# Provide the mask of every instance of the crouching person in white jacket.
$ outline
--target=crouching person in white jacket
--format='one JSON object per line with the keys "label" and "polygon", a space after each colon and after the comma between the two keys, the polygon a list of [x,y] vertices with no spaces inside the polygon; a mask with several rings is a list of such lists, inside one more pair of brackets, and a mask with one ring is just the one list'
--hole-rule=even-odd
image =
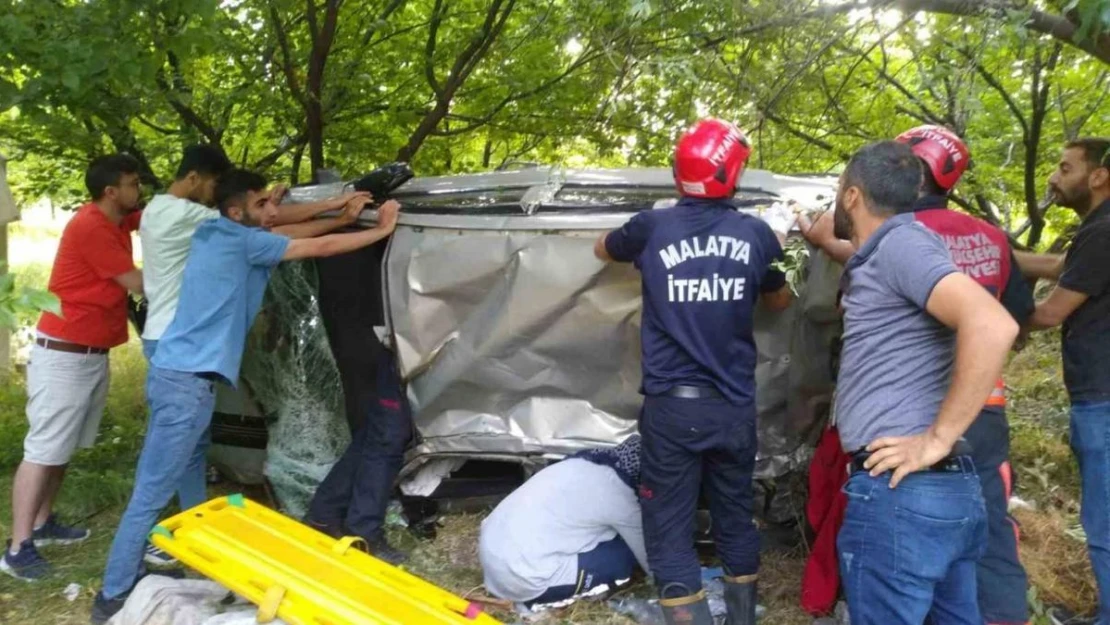
{"label": "crouching person in white jacket", "polygon": [[520,603],[534,611],[567,605],[582,597],[602,594],[629,581],[637,564],[648,571],[637,492],[640,475],[640,437],[635,434],[617,447],[584,451],[543,469],[501,502],[481,526],[479,553],[487,590],[498,597]]}

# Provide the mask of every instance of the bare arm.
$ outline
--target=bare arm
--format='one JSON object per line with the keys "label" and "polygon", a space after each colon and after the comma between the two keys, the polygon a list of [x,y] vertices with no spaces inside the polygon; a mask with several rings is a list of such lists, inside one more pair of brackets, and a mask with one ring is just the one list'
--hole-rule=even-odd
{"label": "bare arm", "polygon": [[1006,310],[984,289],[963,273],[951,273],[934,287],[925,308],[936,319],[956,332],[956,350],[953,377],[934,424],[924,433],[916,436],[882,438],[871,443],[867,449],[873,452],[865,464],[873,476],[892,470],[891,488],[895,487],[907,474],[927,468],[945,457],[977,416],[1003,370],[1009,350],[1018,333],[1018,326]]}
{"label": "bare arm", "polygon": [[383,204],[379,209],[379,224],[373,228],[353,233],[327,235],[313,238],[297,239],[290,242],[282,260],[288,260],[339,255],[369,246],[389,236],[395,230],[399,205],[391,200]]}
{"label": "bare arm", "polygon": [[773,292],[763,293],[760,296],[760,300],[763,306],[773,312],[779,312],[789,307],[793,300],[793,293],[788,285],[785,285],[778,290]]}
{"label": "bare arm", "polygon": [[1031,330],[1041,330],[1053,328],[1062,325],[1066,319],[1088,299],[1088,295],[1056,285],[1047,299],[1037,304],[1033,314],[1030,318],[1028,324]]}
{"label": "bare arm", "polygon": [[[360,192],[353,192],[318,202],[297,204],[278,207],[278,214],[275,224],[281,226],[301,223],[312,219],[325,212],[342,209],[355,197],[362,197],[364,204],[372,199],[370,193]],[[272,201],[279,203],[286,190],[283,185],[277,185],[272,192]]]}
{"label": "bare arm", "polygon": [[327,218],[325,219],[316,219],[302,223],[294,223],[275,227],[271,229],[272,232],[286,236],[292,239],[303,239],[316,237],[323,235],[350,224],[350,222],[340,218]]}
{"label": "bare arm", "polygon": [[1064,254],[1039,254],[1014,250],[1014,254],[1022,273],[1027,276],[1039,279],[1057,280],[1063,272]]}
{"label": "bare arm", "polygon": [[595,257],[604,262],[613,262],[614,259],[610,255],[606,246],[606,240],[611,231],[603,234],[595,241],[594,250]]}
{"label": "bare arm", "polygon": [[113,278],[118,284],[130,292],[139,295],[144,295],[142,273],[140,269],[133,269],[132,270]]}
{"label": "bare arm", "polygon": [[275,222],[278,226],[282,226],[304,222],[314,218],[325,212],[338,209],[344,204],[338,198],[327,200],[320,202],[297,204],[279,207],[278,214]]}
{"label": "bare arm", "polygon": [[331,232],[337,229],[351,224],[355,222],[370,198],[369,194],[365,193],[352,194],[342,207],[343,211],[338,217],[312,220],[306,222],[277,226],[273,231],[293,239],[299,239],[315,237]]}
{"label": "bare arm", "polygon": [[843,265],[857,251],[850,241],[842,240],[835,237],[833,226],[833,212],[829,210],[823,213],[813,222],[803,215],[799,217],[799,227],[806,240],[823,251],[835,261]]}

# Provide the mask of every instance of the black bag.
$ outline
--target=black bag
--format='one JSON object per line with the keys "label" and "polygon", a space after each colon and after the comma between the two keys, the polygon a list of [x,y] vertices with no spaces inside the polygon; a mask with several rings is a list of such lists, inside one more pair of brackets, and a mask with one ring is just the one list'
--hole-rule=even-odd
{"label": "black bag", "polygon": [[415,176],[414,172],[407,163],[399,162],[394,162],[378,168],[359,179],[351,183],[356,191],[362,191],[371,193],[375,204],[379,204],[390,198],[390,193]]}
{"label": "black bag", "polygon": [[139,335],[141,336],[145,326],[148,308],[148,303],[145,297],[139,297],[128,293],[128,317]]}

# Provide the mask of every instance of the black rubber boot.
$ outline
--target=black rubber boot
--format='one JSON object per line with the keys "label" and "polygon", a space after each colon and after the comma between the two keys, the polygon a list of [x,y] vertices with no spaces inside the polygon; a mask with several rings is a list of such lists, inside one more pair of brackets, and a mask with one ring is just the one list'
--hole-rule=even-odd
{"label": "black rubber boot", "polygon": [[728,616],[726,625],[756,625],[756,604],[757,595],[756,588],[757,574],[739,577],[731,577],[727,576],[723,577],[724,595]]}
{"label": "black rubber boot", "polygon": [[667,625],[715,625],[704,591],[700,591],[696,594],[681,597],[660,599],[660,605]]}

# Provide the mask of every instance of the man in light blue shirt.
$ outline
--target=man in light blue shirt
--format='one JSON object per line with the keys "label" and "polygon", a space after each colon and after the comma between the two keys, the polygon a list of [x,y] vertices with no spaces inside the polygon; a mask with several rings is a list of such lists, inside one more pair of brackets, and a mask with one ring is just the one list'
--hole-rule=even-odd
{"label": "man in light blue shirt", "polygon": [[[148,374],[147,395],[152,413],[136,473],[134,490],[111,547],[102,590],[94,602],[92,623],[103,623],[120,610],[141,574],[145,539],[196,453],[204,453],[199,442],[211,419],[215,401],[214,382],[236,385],[247,334],[260,307],[272,270],[280,261],[337,255],[368,246],[390,235],[395,227],[399,205],[391,201],[380,206],[378,226],[364,231],[296,240],[269,232],[278,214],[263,176],[244,170],[232,170],[219,179],[216,196],[221,218],[201,224],[194,235],[184,273],[176,316],[161,338]],[[365,204],[365,197],[351,200]]]}

